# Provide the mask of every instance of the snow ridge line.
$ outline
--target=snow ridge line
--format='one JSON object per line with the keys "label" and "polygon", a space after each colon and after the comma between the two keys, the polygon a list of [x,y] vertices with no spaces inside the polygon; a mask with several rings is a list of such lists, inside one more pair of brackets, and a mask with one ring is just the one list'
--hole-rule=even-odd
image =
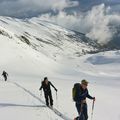
{"label": "snow ridge line", "polygon": [[[24,90],[26,93],[30,94],[34,98],[41,102],[41,103],[45,105],[45,102],[40,99],[39,97],[36,96],[35,94],[32,93],[32,92],[15,82],[9,81],[11,83],[22,89],[22,90]],[[50,107],[48,107],[50,110],[52,110],[56,115],[63,119],[63,120],[73,120],[64,115],[63,113],[60,112],[59,110],[56,109],[56,108],[50,108]],[[47,106],[46,106],[47,107]]]}

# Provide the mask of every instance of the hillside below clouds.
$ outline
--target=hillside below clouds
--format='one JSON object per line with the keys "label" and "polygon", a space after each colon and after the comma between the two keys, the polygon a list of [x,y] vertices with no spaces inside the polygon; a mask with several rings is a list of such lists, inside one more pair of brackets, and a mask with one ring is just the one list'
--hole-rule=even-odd
{"label": "hillside below clouds", "polygon": [[91,52],[98,51],[98,47],[99,45],[95,42],[86,37],[84,34],[76,32],[69,30],[48,22],[39,20],[38,18],[34,18],[25,20],[12,18],[8,17],[2,17],[1,15],[0,20],[0,40],[8,39],[9,40],[14,41],[18,44],[20,45],[25,44],[30,47],[52,58],[57,59],[57,57],[65,57],[63,56],[69,57],[76,56],[80,56],[87,53]]}

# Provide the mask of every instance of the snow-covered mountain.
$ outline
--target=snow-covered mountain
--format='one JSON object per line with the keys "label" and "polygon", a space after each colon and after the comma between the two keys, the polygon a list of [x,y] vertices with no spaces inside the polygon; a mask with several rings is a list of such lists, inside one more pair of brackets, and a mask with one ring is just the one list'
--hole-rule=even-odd
{"label": "snow-covered mountain", "polygon": [[45,54],[51,56],[49,57],[66,56],[70,57],[73,56],[80,56],[88,52],[97,50],[98,44],[86,37],[84,34],[72,31],[66,29],[51,23],[44,21],[39,20],[39,18],[34,18],[26,20],[15,19],[8,17],[0,17],[0,37],[3,37],[7,39],[13,40],[18,44],[24,44],[20,42],[22,41],[23,42],[32,48]]}
{"label": "snow-covered mountain", "polygon": [[[33,18],[29,20],[23,20],[15,19],[7,17],[0,17],[0,74],[4,70],[9,73],[8,80],[6,83],[1,76],[0,79],[0,111],[2,120],[48,120],[62,120],[64,119],[50,109],[45,106],[44,94],[40,95],[39,89],[41,82],[45,76],[55,85],[58,90],[57,97],[53,88],[52,90],[54,102],[54,107],[64,115],[65,119],[63,120],[71,120],[78,115],[74,103],[72,100],[72,95],[71,91],[74,84],[79,82],[83,79],[87,79],[89,82],[89,92],[91,95],[96,97],[95,108],[94,107],[93,118],[95,120],[120,120],[120,114],[119,110],[120,106],[119,102],[120,96],[120,51],[118,50],[114,51],[102,52],[95,54],[88,54],[81,56],[88,51],[97,51],[98,44],[90,40],[83,34],[67,30],[59,26],[49,23],[45,21],[41,21],[37,18]],[[91,111],[92,101],[88,100],[88,106],[89,120],[91,116]],[[109,115],[105,113],[109,113]]]}

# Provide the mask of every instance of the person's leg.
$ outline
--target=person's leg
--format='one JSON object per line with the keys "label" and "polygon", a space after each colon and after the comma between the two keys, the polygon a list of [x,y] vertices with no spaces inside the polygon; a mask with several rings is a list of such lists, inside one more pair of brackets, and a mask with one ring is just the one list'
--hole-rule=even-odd
{"label": "person's leg", "polygon": [[50,91],[49,95],[50,101],[50,105],[53,106],[53,104],[52,93]]}
{"label": "person's leg", "polygon": [[80,114],[81,108],[81,104],[80,103],[76,103],[76,107],[78,114],[79,116]]}
{"label": "person's leg", "polygon": [[84,120],[88,120],[88,113],[87,108],[87,104],[84,104],[83,108],[83,112]]}
{"label": "person's leg", "polygon": [[81,111],[79,116],[79,120],[85,120],[84,117],[83,111]]}
{"label": "person's leg", "polygon": [[[77,117],[78,120],[84,120],[84,115],[83,115],[83,105],[81,106],[81,104],[80,103],[76,103],[76,107],[79,115],[79,117]],[[81,108],[82,107],[82,108]],[[78,118],[79,118],[79,119]]]}
{"label": "person's leg", "polygon": [[7,81],[7,76],[5,76],[5,81]]}
{"label": "person's leg", "polygon": [[3,76],[5,81],[7,80],[7,78],[4,74]]}
{"label": "person's leg", "polygon": [[48,95],[49,94],[45,93],[44,94],[46,102],[46,105],[49,106]]}

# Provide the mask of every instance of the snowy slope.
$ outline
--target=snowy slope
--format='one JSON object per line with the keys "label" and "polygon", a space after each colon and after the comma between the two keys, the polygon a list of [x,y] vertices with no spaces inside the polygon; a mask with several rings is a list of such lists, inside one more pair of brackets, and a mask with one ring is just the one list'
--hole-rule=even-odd
{"label": "snowy slope", "polygon": [[[80,64],[78,60],[78,69],[81,68],[79,69],[88,74],[91,74],[90,73],[95,75],[96,77],[97,75],[110,76],[119,77],[120,66],[119,62],[120,64],[120,51],[118,51],[120,50],[116,51],[100,52],[100,53],[93,55],[87,55],[80,58],[81,59],[83,60],[82,66],[81,63]],[[87,72],[88,70],[88,73]]]}
{"label": "snowy slope", "polygon": [[[80,82],[82,78],[88,79],[90,83],[89,87],[89,91],[91,95],[96,96],[95,111],[94,109],[93,120],[120,120],[120,114],[119,110],[120,106],[119,102],[120,96],[120,51],[116,51],[102,52],[97,54],[78,57],[73,53],[78,52],[82,53],[80,48],[87,50],[93,50],[94,47],[83,42],[73,42],[73,39],[69,39],[65,34],[73,34],[73,32],[67,30],[55,25],[41,21],[35,18],[26,21],[4,17],[0,17],[0,73],[2,73],[2,70],[6,70],[9,74],[8,80],[6,83],[3,79],[1,75],[0,79],[0,112],[2,120],[39,120],[62,120],[62,118],[46,107],[44,103],[44,96],[43,92],[41,97],[40,95],[39,88],[44,76],[48,76],[49,80],[58,88],[58,97],[56,100],[56,92],[52,89],[54,101],[54,107],[67,117],[73,119],[77,114],[74,103],[71,96],[71,90],[75,82]],[[92,101],[88,100],[89,120],[91,115],[91,109]],[[59,41],[56,40],[56,34],[58,35],[59,32],[65,37]],[[46,40],[51,40],[50,44],[48,43],[37,41],[36,38],[42,38],[44,42]],[[26,36],[26,41],[24,37],[20,38],[20,36]],[[40,22],[42,25],[37,24]],[[45,26],[42,27],[43,23]],[[29,42],[27,41],[29,37]]]}
{"label": "snowy slope", "polygon": [[49,56],[55,59],[55,57],[66,56],[70,57],[75,55],[78,56],[82,55],[88,51],[96,51],[97,47],[97,43],[96,43],[89,39],[83,34],[77,33],[74,32],[61,27],[50,23],[45,21],[42,21],[37,18],[27,19],[29,20],[23,20],[15,19],[7,17],[0,17],[0,34],[3,36],[15,41],[19,44],[21,44],[20,40],[21,41],[25,43],[29,46],[36,50],[41,52],[48,56]]}

